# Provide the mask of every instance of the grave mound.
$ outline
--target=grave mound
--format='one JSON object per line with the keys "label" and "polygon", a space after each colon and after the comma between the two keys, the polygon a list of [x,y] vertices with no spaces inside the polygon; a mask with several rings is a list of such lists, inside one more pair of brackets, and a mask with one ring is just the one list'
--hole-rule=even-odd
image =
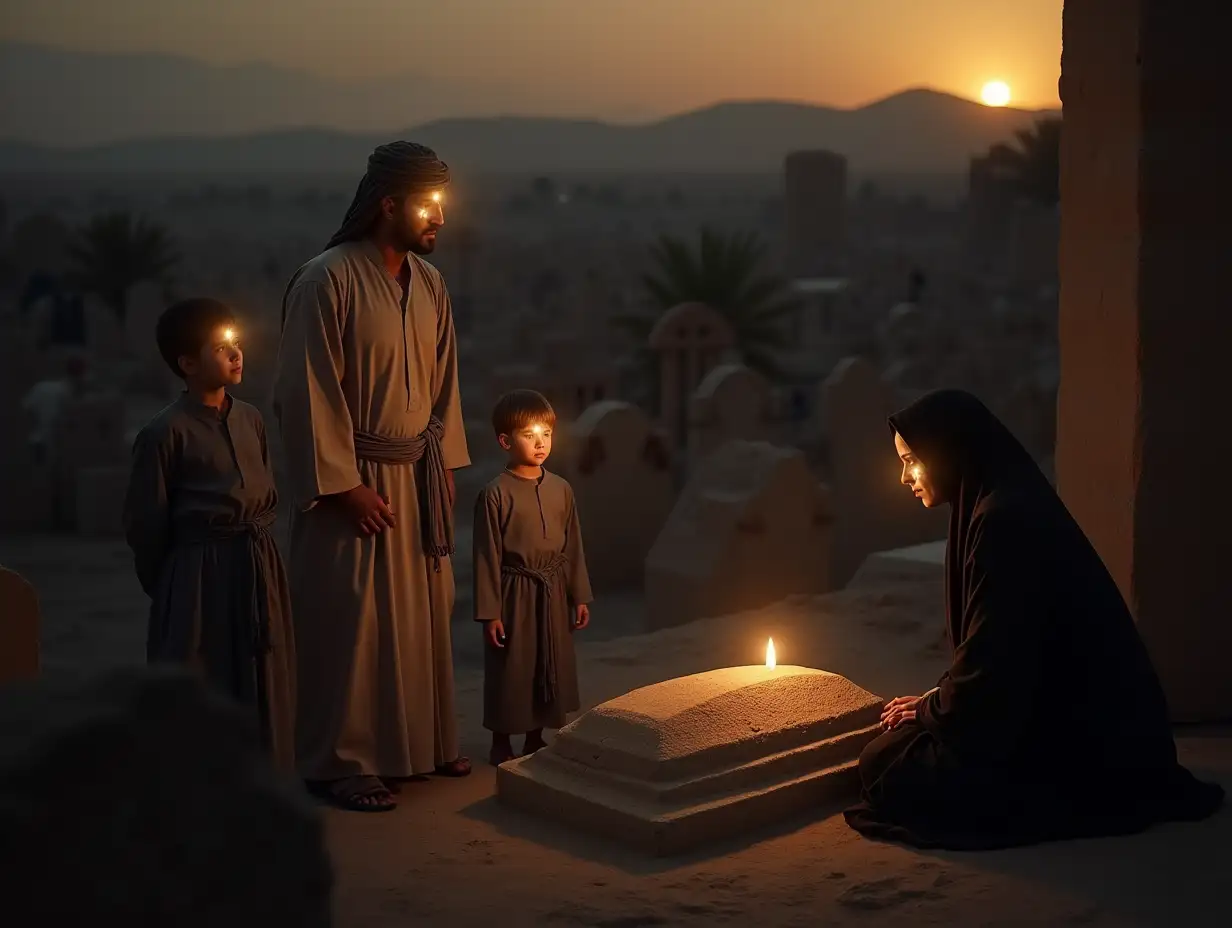
{"label": "grave mound", "polygon": [[754,829],[824,803],[854,798],[858,790],[857,758],[864,745],[877,735],[883,700],[836,674],[803,667],[746,666],[722,669],[674,679],[639,689],[593,708],[560,730],[554,743],[535,754],[506,763],[497,770],[497,792],[501,802],[636,846],[655,855],[670,855]]}

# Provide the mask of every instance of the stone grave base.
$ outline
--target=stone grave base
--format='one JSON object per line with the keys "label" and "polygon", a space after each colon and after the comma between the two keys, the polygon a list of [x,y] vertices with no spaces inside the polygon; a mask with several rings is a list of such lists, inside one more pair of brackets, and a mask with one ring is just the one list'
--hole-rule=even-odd
{"label": "stone grave base", "polygon": [[674,679],[630,692],[590,710],[560,730],[553,744],[532,756],[509,761],[497,770],[497,795],[503,803],[626,843],[661,857],[737,835],[826,803],[854,800],[860,789],[856,764],[861,749],[877,735],[883,700],[836,674],[800,667],[749,666],[729,668]]}

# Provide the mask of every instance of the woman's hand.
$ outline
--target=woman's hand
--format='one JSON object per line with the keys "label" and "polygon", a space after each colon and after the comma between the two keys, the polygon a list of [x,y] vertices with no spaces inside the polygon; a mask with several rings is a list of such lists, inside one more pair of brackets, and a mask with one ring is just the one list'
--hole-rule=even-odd
{"label": "woman's hand", "polygon": [[881,719],[881,724],[884,730],[891,730],[906,722],[912,721],[916,719],[918,707],[924,697],[920,696],[906,696],[893,699],[884,707]]}

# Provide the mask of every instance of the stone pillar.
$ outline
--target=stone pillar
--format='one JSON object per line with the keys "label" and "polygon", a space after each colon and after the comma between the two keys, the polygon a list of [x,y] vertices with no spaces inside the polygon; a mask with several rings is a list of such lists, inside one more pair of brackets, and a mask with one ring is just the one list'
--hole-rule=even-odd
{"label": "stone pillar", "polygon": [[1175,719],[1189,721],[1232,718],[1232,574],[1226,561],[1232,497],[1227,471],[1232,458],[1232,425],[1221,420],[1232,334],[1232,315],[1226,307],[1228,257],[1232,254],[1232,143],[1225,128],[1232,118],[1225,71],[1226,36],[1209,24],[1196,0],[1068,0],[1065,5],[1061,92],[1065,109],[1061,156],[1060,335],[1061,366],[1056,465],[1059,488],[1067,504],[1101,553],[1131,606],[1165,685]]}

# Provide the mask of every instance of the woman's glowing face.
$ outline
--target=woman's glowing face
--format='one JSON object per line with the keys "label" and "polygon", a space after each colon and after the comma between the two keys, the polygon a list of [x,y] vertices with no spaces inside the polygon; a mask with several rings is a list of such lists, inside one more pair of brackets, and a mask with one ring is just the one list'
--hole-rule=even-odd
{"label": "woman's glowing face", "polygon": [[931,480],[928,472],[917,458],[901,435],[895,433],[894,440],[897,453],[902,465],[901,482],[912,490],[914,496],[919,499],[927,509],[943,504],[944,500],[935,484]]}

